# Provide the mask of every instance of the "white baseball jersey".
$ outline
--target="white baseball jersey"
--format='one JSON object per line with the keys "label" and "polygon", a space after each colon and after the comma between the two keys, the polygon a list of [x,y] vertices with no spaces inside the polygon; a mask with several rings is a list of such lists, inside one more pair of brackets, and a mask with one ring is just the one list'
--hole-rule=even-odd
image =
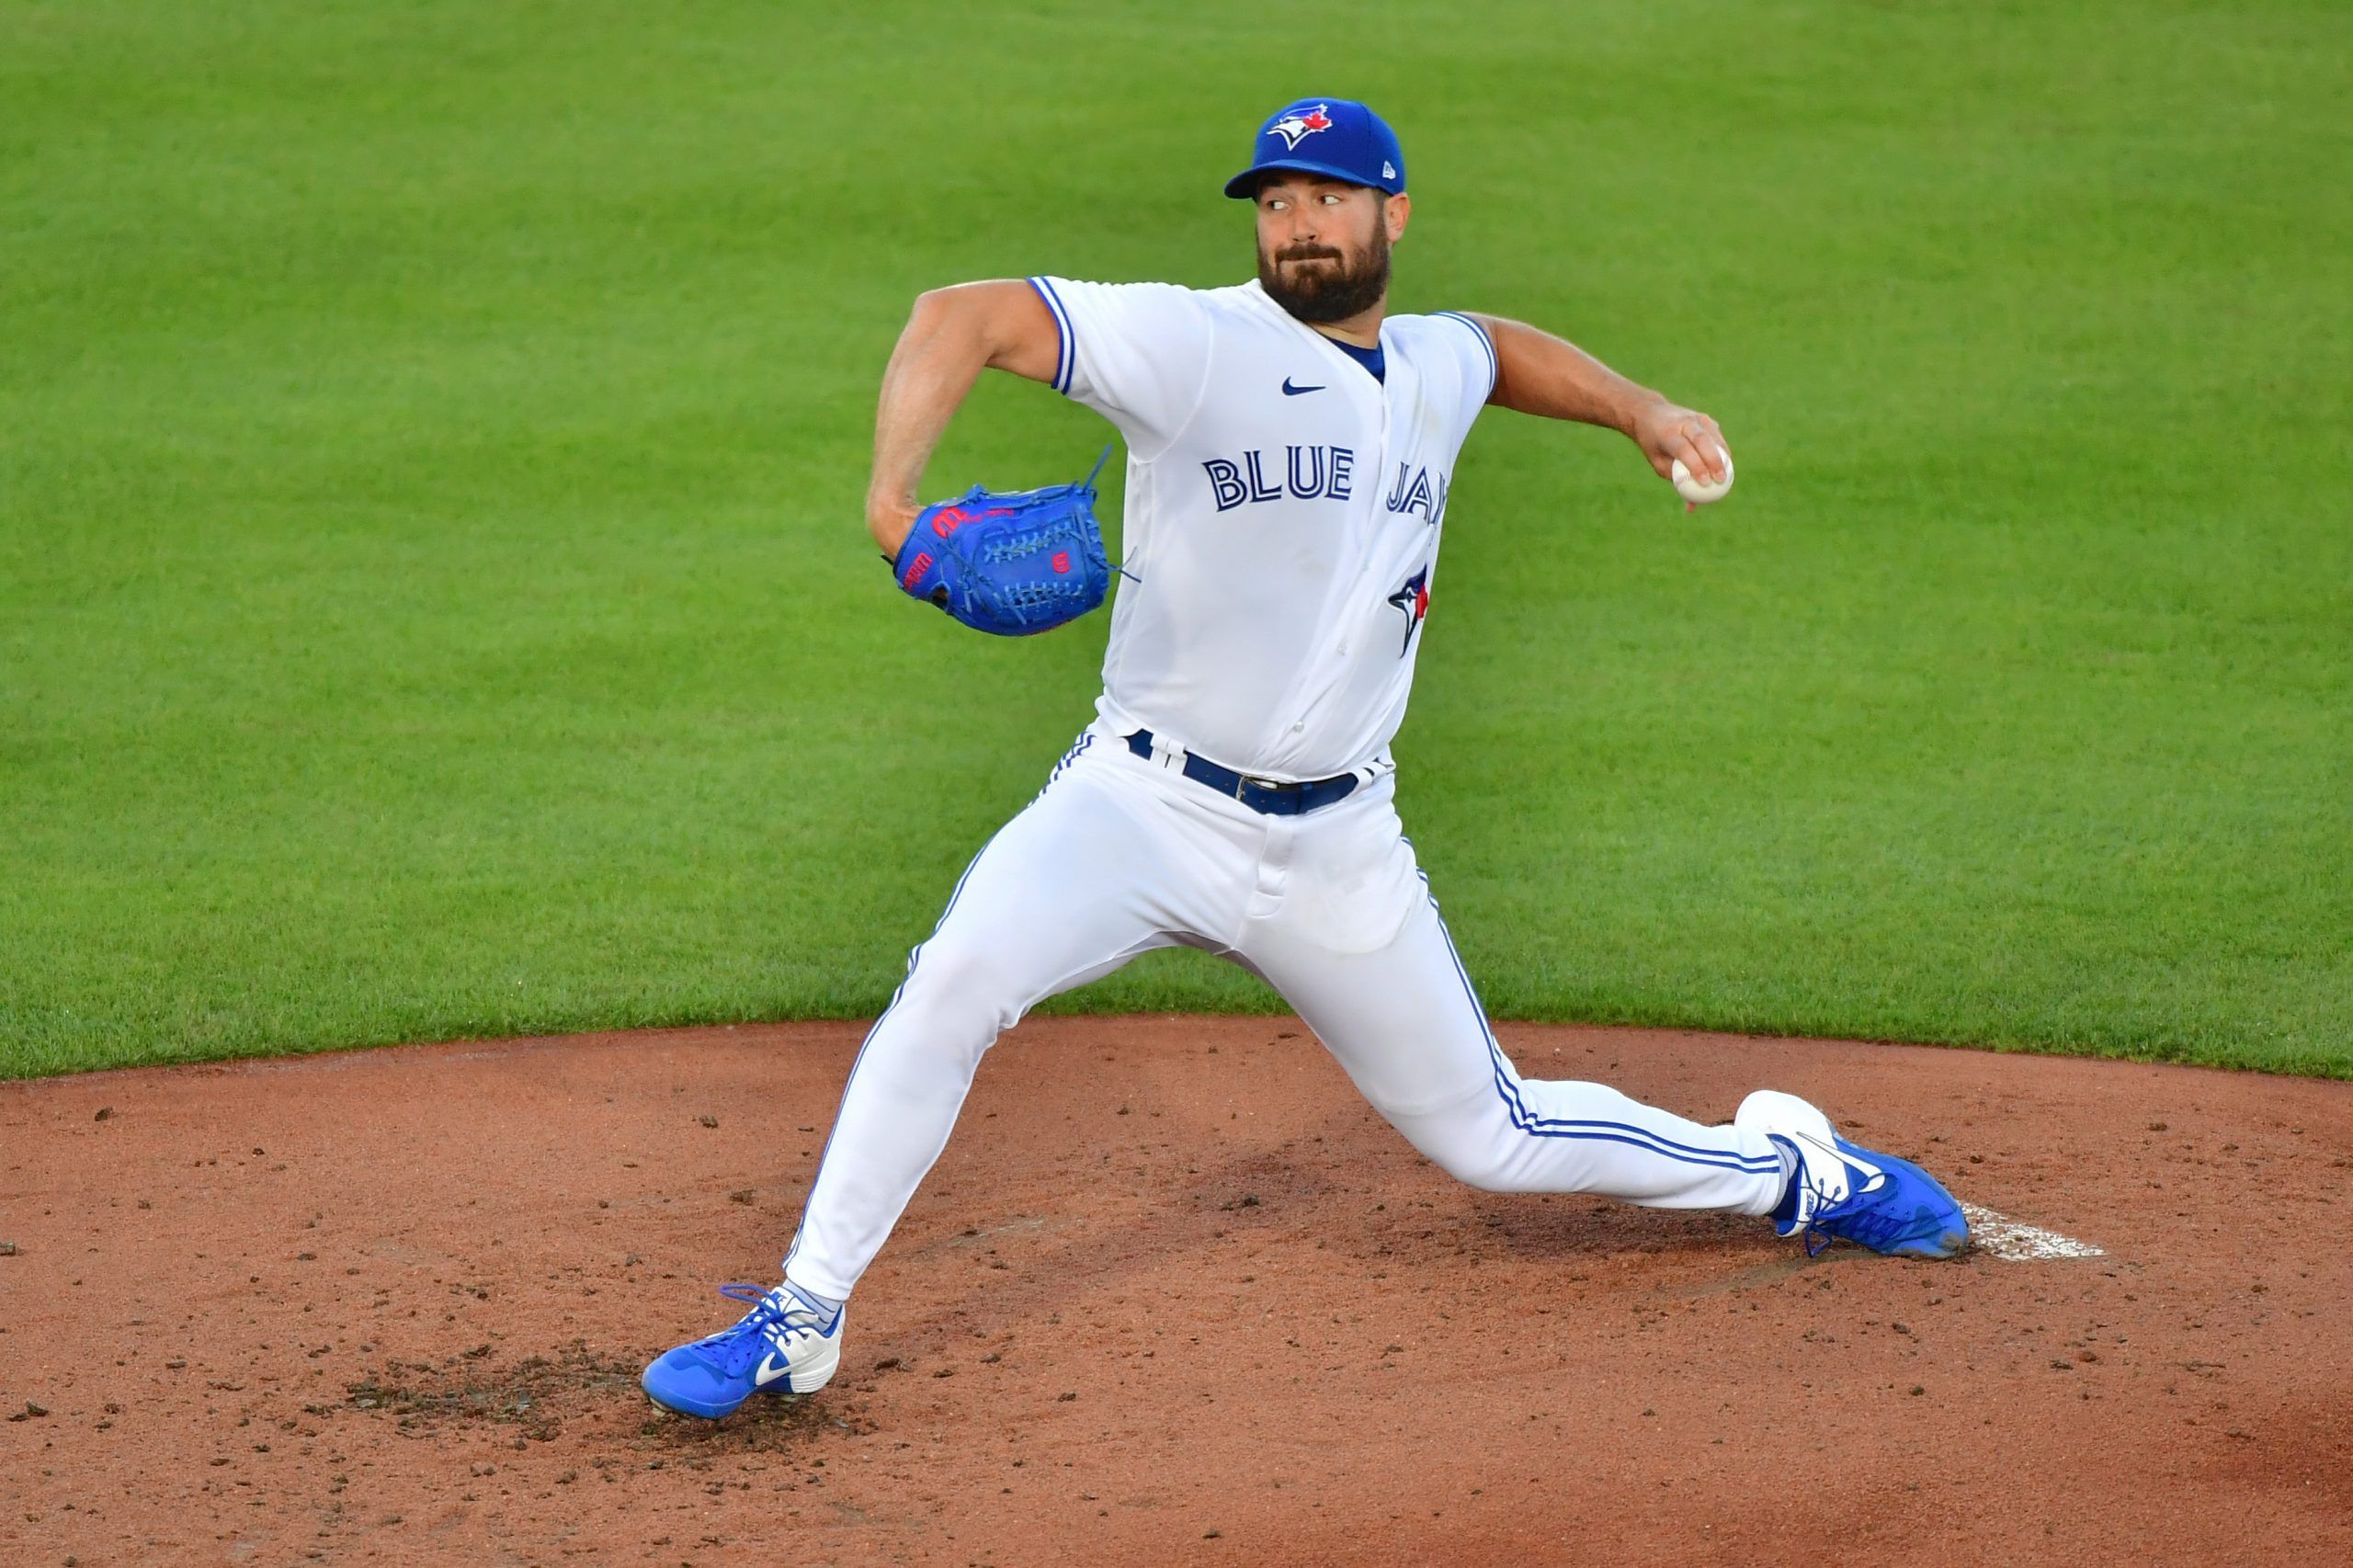
{"label": "white baseball jersey", "polygon": [[1387,316],[1380,331],[1385,381],[1271,300],[1257,282],[1205,291],[1167,284],[1098,284],[1040,277],[1030,279],[1054,315],[1062,340],[1055,388],[1115,422],[1130,449],[1121,540],[1126,572],[1115,601],[1097,710],[1121,732],[1147,727],[1170,743],[1254,776],[1290,780],[1392,767],[1387,747],[1404,714],[1454,466],[1461,445],[1495,383],[1495,352],[1483,329],[1462,314]]}

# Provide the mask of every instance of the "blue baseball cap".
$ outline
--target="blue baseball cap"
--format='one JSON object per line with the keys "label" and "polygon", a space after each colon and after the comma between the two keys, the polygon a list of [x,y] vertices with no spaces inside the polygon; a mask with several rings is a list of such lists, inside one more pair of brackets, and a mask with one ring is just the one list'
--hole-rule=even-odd
{"label": "blue baseball cap", "polygon": [[1382,119],[1363,103],[1336,98],[1302,98],[1276,112],[1261,127],[1255,141],[1252,165],[1226,183],[1223,193],[1230,198],[1253,198],[1261,175],[1277,170],[1301,171],[1400,195],[1404,189],[1404,163],[1396,135]]}

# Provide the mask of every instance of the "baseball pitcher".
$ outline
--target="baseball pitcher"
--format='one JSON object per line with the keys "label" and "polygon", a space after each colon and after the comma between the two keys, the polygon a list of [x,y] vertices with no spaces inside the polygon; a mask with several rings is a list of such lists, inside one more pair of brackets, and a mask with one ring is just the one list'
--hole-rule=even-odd
{"label": "baseball pitcher", "polygon": [[[1171,944],[1199,947],[1236,962],[1278,989],[1404,1140],[1461,1180],[1495,1192],[1590,1192],[1653,1207],[1736,1210],[1817,1247],[1842,1238],[1881,1253],[1943,1258],[1964,1249],[1968,1227],[1952,1197],[1914,1165],[1844,1141],[1819,1109],[1785,1093],[1751,1094],[1727,1126],[1700,1126],[1597,1084],[1523,1079],[1498,1046],[1398,816],[1391,742],[1405,712],[1463,438],[1487,406],[1620,430],[1663,478],[1679,463],[1701,485],[1729,478],[1717,422],[1627,380],[1557,336],[1495,314],[1389,312],[1391,258],[1411,219],[1404,152],[1387,123],[1360,103],[1311,97],[1271,115],[1225,192],[1255,214],[1256,278],[1219,290],[1040,277],[948,287],[921,296],[882,377],[868,518],[902,590],[977,629],[1007,636],[1041,631],[1091,610],[1119,579],[1096,714],[1029,802],[972,859],[857,1058],[779,1285],[723,1287],[751,1310],[732,1326],[655,1359],[642,1387],[669,1410],[720,1419],[756,1393],[816,1391],[838,1366],[847,1300],[948,1140],[983,1052],[1037,1003]],[[1093,515],[1093,482],[918,506],[926,461],[961,400],[988,368],[1042,382],[1108,418],[1127,447],[1122,560],[1109,564]]]}

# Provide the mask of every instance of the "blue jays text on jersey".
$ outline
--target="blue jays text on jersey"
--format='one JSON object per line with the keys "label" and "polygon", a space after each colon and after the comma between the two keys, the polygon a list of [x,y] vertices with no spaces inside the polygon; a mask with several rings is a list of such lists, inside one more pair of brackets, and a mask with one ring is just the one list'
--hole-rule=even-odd
{"label": "blue jays text on jersey", "polygon": [[1269,482],[1267,455],[1256,449],[1243,452],[1238,459],[1214,458],[1203,460],[1218,511],[1222,512],[1245,504],[1325,497],[1345,501],[1351,497],[1356,453],[1344,446],[1287,446],[1279,483]]}
{"label": "blue jays text on jersey", "polygon": [[[1223,512],[1246,504],[1324,498],[1345,501],[1351,497],[1357,454],[1349,447],[1287,445],[1279,469],[1267,452],[1251,449],[1234,458],[1216,457],[1202,461],[1217,511]],[[1437,524],[1443,517],[1450,477],[1442,472],[1434,476],[1427,467],[1401,462],[1383,505],[1387,513],[1418,513],[1427,523]]]}
{"label": "blue jays text on jersey", "polygon": [[1427,467],[1416,467],[1400,462],[1395,482],[1384,502],[1385,509],[1391,513],[1419,512],[1427,523],[1436,524],[1442,518],[1449,490],[1449,475],[1441,472],[1433,480]]}

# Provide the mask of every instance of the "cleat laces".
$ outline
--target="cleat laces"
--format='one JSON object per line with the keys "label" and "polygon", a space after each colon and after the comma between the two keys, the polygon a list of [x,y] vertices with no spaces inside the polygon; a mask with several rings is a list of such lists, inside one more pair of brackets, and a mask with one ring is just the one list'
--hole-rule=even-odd
{"label": "cleat laces", "polygon": [[754,1284],[733,1282],[718,1287],[720,1293],[733,1300],[751,1303],[753,1309],[733,1325],[695,1344],[694,1350],[734,1376],[756,1356],[768,1349],[788,1350],[787,1340],[793,1333],[806,1331],[823,1335],[825,1327],[818,1313],[782,1285],[767,1291]]}

